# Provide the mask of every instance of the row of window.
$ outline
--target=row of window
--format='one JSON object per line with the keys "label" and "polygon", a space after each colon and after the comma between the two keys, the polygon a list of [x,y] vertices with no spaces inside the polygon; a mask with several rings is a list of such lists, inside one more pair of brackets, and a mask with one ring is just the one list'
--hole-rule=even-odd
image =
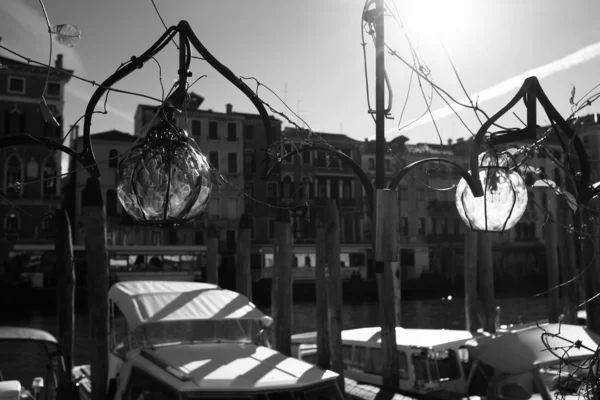
{"label": "row of window", "polygon": [[[11,211],[5,215],[4,220],[4,238],[10,241],[15,241],[19,239],[22,225],[21,220],[20,214],[16,211]],[[43,219],[42,226],[43,236],[48,239],[53,237],[52,223],[50,219]],[[38,237],[39,235],[37,232],[33,236]],[[37,227],[34,229],[37,231]]]}
{"label": "row of window", "polygon": [[[255,154],[252,150],[244,152],[244,170],[248,173],[252,173],[256,172],[256,159]],[[227,155],[227,171],[221,171],[236,175],[239,171],[238,164],[238,153],[234,152],[229,152]],[[217,151],[210,151],[208,154],[208,161],[214,169],[220,170],[220,153]],[[118,150],[112,148],[109,152],[109,168],[118,168],[119,156]]]}
{"label": "row of window", "polygon": [[32,116],[20,111],[16,108],[10,111],[5,112],[4,117],[4,131],[5,135],[23,133],[28,133],[28,129],[38,135],[40,130],[41,136],[45,137],[56,138],[61,136],[62,132],[60,128],[62,124],[62,118],[55,106],[49,105],[50,109],[57,120],[60,126],[55,126],[46,122],[41,115],[36,116],[39,125],[33,127],[28,125],[28,120],[30,124],[33,121]]}
{"label": "row of window", "polygon": [[[416,219],[417,225],[417,236],[424,236],[428,234],[435,235],[447,235],[452,234],[457,235],[461,234],[461,226],[463,225],[461,220],[457,218],[444,218],[430,217],[429,231],[427,228],[427,222],[425,217],[420,217]],[[409,217],[400,217],[399,228],[399,234],[402,236],[409,236]]]}
{"label": "row of window", "polygon": [[[8,76],[7,89],[7,94],[17,94],[21,95],[26,94],[27,82],[25,77]],[[60,97],[61,93],[61,84],[57,82],[48,82],[45,97]]]}
{"label": "row of window", "polygon": [[57,187],[58,171],[56,161],[51,157],[46,158],[41,168],[35,158],[32,156],[25,166],[19,155],[13,153],[7,159],[5,164],[4,191],[7,196],[22,196],[24,187],[23,182],[39,179],[41,182],[41,194],[45,197],[53,197],[57,195]]}
{"label": "row of window", "polygon": [[[219,130],[219,121],[208,121],[208,127],[203,129],[204,121],[198,120],[192,120],[188,125],[190,129],[191,133],[194,137],[202,137],[204,129],[207,129],[207,138],[211,140],[216,140],[220,139]],[[228,122],[227,125],[226,140],[231,141],[238,141],[238,123],[234,122]],[[244,124],[244,140],[254,140],[254,134],[253,125],[249,124]]]}
{"label": "row of window", "polygon": [[[318,167],[339,168],[343,166],[341,159],[335,156],[332,157],[330,154],[324,151],[314,150],[308,150],[302,151],[302,149],[308,147],[308,145],[297,146],[290,143],[284,143],[281,150],[284,164],[295,164],[297,159],[302,161],[297,161],[301,164],[313,165]],[[341,151],[348,157],[352,158],[352,149],[338,149]],[[284,157],[288,154],[299,149],[299,154],[289,157]]]}

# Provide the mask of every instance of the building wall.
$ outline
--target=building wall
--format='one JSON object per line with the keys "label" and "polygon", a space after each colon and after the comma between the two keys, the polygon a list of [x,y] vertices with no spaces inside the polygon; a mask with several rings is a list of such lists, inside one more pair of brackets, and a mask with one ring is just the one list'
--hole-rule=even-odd
{"label": "building wall", "polygon": [[[344,164],[338,159],[329,155],[325,151],[314,150],[295,155],[281,164],[281,182],[278,188],[282,205],[297,208],[291,213],[292,227],[296,243],[314,243],[316,235],[316,229],[319,217],[325,213],[328,199],[335,199],[339,212],[341,243],[357,243],[364,239],[361,233],[363,224],[361,211],[363,199],[361,195],[361,184],[351,168]],[[319,135],[332,147],[343,152],[354,160],[358,165],[360,158],[358,148],[359,142],[342,134],[320,133]],[[295,129],[285,129],[282,134],[283,140],[281,151],[283,155],[308,144],[297,135]]]}
{"label": "building wall", "polygon": [[[3,228],[2,239],[15,243],[43,243],[52,242],[53,236],[48,217],[60,205],[61,193],[61,153],[49,150],[43,146],[18,145],[0,150],[0,175],[2,191],[0,202],[0,222]],[[46,79],[47,70],[0,57],[0,61],[8,67],[0,70],[0,135],[25,134],[61,140],[63,134],[62,119],[64,85],[70,79],[67,74],[59,72],[50,73],[49,88],[46,97],[47,103],[60,125],[56,128],[45,122],[40,111],[40,101]],[[58,55],[56,66],[62,69],[62,56]]]}

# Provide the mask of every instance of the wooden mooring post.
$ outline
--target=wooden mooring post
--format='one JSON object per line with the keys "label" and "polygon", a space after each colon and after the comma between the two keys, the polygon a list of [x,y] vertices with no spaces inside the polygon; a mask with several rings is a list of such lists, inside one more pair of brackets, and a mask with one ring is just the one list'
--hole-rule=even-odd
{"label": "wooden mooring post", "polygon": [[219,283],[218,268],[219,238],[219,234],[215,224],[210,224],[208,228],[207,237],[207,255],[206,278],[206,282],[218,285]]}
{"label": "wooden mooring post", "polygon": [[481,305],[483,317],[483,328],[486,332],[495,333],[496,329],[496,320],[495,316],[496,310],[494,303],[495,302],[494,285],[494,269],[492,253],[492,233],[486,232],[477,232],[478,238],[478,243],[477,247],[478,251],[479,277],[479,290],[481,301]]}
{"label": "wooden mooring post", "polygon": [[394,279],[391,266],[391,262],[397,261],[398,253],[398,195],[397,190],[377,189],[375,194],[374,211],[375,244],[374,242],[375,268],[377,277],[381,327],[381,347],[383,355],[382,378],[383,387],[392,391],[398,391],[400,379],[396,335],[396,318],[394,296]]}
{"label": "wooden mooring post", "polygon": [[106,227],[106,221],[103,198],[100,181],[96,178],[88,178],[82,195],[85,249],[87,269],[87,286],[91,347],[90,358],[92,393],[92,400],[107,400],[108,358],[108,338],[109,334],[108,325],[108,284],[109,278]]}
{"label": "wooden mooring post", "polygon": [[478,233],[469,229],[465,234],[464,251],[464,291],[465,321],[466,325],[465,329],[472,332],[476,332],[479,327],[479,309],[478,290],[477,286],[478,280],[477,270],[478,260],[478,254],[477,249],[478,237]]}
{"label": "wooden mooring post", "polygon": [[329,312],[326,277],[326,263],[327,255],[326,232],[323,215],[319,215],[317,219],[316,244],[315,286],[316,296],[316,320],[317,342],[317,364],[320,368],[327,369],[331,367],[331,357],[329,342]]}
{"label": "wooden mooring post", "polygon": [[339,374],[339,387],[343,392],[345,387],[344,380],[344,366],[342,350],[342,327],[343,323],[342,310],[342,285],[341,270],[340,247],[340,237],[339,214],[335,199],[328,199],[326,230],[326,250],[327,254],[326,258],[329,275],[327,284],[329,296],[328,298],[329,320],[329,337],[331,356],[331,369],[335,372]]}
{"label": "wooden mooring post", "polygon": [[585,232],[584,239],[585,246],[590,248],[585,252],[594,259],[587,259],[589,264],[591,260],[591,265],[585,265],[585,292],[587,321],[586,322],[587,328],[596,333],[600,334],[600,298],[597,297],[600,292],[600,222],[596,220],[598,216],[597,212],[600,201],[596,200],[591,200],[590,209],[586,211],[582,211],[583,220],[581,225],[585,225],[584,232]]}
{"label": "wooden mooring post", "polygon": [[55,212],[54,219],[54,234],[56,261],[57,294],[58,322],[58,334],[59,342],[61,346],[67,354],[66,367],[67,371],[71,371],[74,358],[74,339],[75,317],[74,310],[75,288],[75,276],[73,252],[72,233],[71,227],[68,215],[64,208],[60,208]]}
{"label": "wooden mooring post", "polygon": [[573,212],[563,195],[558,198],[558,243],[560,243],[559,249],[560,273],[562,282],[569,282],[564,285],[563,306],[563,313],[565,316],[564,323],[571,324],[577,324],[577,314],[579,279],[572,281],[578,274],[577,270],[575,250],[575,238],[574,229],[568,228],[574,226]]}
{"label": "wooden mooring post", "polygon": [[238,227],[238,233],[236,247],[236,291],[245,296],[250,300],[252,300],[252,282],[250,261],[251,231],[250,220],[247,214],[243,214],[240,219]]}
{"label": "wooden mooring post", "polygon": [[293,306],[292,297],[292,248],[293,240],[289,218],[286,211],[282,211],[275,222],[274,257],[274,264],[272,278],[272,291],[271,312],[274,322],[274,333],[273,338],[275,350],[287,356],[291,356],[291,333]]}

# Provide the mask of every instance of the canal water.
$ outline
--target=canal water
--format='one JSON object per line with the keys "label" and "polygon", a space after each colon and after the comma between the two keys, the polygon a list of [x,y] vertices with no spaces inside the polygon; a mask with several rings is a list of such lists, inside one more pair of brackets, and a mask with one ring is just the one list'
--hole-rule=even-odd
{"label": "canal water", "polygon": [[[402,325],[406,328],[465,329],[464,304],[462,299],[440,299],[407,300],[402,303],[403,320]],[[496,305],[501,306],[500,323],[504,324],[533,321],[547,318],[547,305],[545,297],[528,296],[496,299]],[[57,335],[57,317],[53,311],[36,311],[13,313],[4,309],[0,314],[0,325],[24,326],[42,329]],[[357,304],[345,304],[343,311],[343,329],[379,325],[379,311],[377,303],[366,302]],[[90,339],[88,318],[86,314],[79,312],[76,316],[76,334],[74,364],[89,363],[89,350],[92,344]],[[293,333],[315,330],[316,310],[314,303],[294,303]],[[263,312],[270,315],[270,309],[264,306]]]}

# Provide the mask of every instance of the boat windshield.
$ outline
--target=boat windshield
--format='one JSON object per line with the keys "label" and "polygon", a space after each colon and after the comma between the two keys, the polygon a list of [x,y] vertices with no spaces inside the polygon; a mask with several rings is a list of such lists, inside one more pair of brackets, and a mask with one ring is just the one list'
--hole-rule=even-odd
{"label": "boat windshield", "polygon": [[41,400],[50,400],[56,398],[56,391],[60,383],[68,379],[64,366],[64,361],[58,347],[52,343],[30,340],[0,340],[0,381],[18,380],[22,386],[31,391],[33,379],[38,377],[44,379],[44,384],[37,398]]}
{"label": "boat windshield", "polygon": [[262,344],[261,328],[258,321],[230,319],[231,320],[202,320],[180,321],[161,322],[145,324],[128,333],[125,325],[113,326],[113,339],[117,349],[127,349],[151,347],[176,343],[213,343],[226,342],[255,343]]}
{"label": "boat windshield", "polygon": [[461,371],[457,356],[455,351],[451,349],[443,350],[430,350],[424,349],[417,353],[413,353],[412,358],[413,363],[417,380],[428,381],[444,381],[458,379],[462,378]]}
{"label": "boat windshield", "polygon": [[291,390],[266,391],[246,396],[221,396],[215,397],[205,392],[189,393],[184,397],[188,400],[344,400],[334,381],[330,381],[325,384],[320,383],[317,387],[302,388]]}

